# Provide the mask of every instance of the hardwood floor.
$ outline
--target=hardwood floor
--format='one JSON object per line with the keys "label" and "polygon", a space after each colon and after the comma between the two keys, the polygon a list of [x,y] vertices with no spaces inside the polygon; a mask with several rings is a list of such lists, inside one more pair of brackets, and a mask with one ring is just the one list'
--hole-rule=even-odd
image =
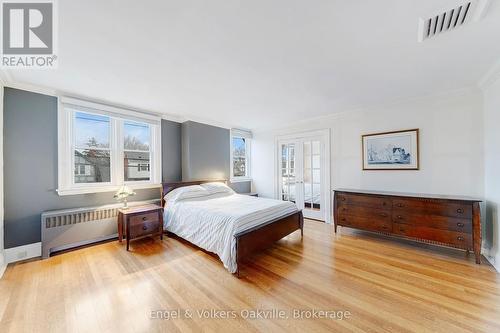
{"label": "hardwood floor", "polygon": [[[276,246],[257,256],[242,268],[242,278],[238,279],[226,271],[218,259],[178,239],[168,237],[163,241],[147,239],[131,243],[131,253],[116,241],[61,254],[46,260],[38,260],[10,265],[0,281],[0,332],[83,332],[228,331],[233,332],[256,331],[304,331],[441,332],[500,332],[500,276],[489,264],[475,265],[473,256],[467,257],[460,251],[437,248],[340,228],[340,235],[334,235],[332,226],[306,220],[303,241],[298,231],[279,242]],[[291,317],[295,308],[350,312],[348,319],[242,319],[251,309],[282,310]],[[152,311],[176,309],[192,310],[193,318],[171,319],[152,319]],[[195,312],[200,309],[235,311],[235,319],[203,319]]]}

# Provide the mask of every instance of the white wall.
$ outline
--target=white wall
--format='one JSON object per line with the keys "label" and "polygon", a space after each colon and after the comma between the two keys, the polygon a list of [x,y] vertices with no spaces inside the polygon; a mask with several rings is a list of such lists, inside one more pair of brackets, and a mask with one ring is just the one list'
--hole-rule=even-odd
{"label": "white wall", "polygon": [[500,78],[497,81],[485,89],[484,96],[484,110],[485,174],[485,196],[487,204],[486,215],[486,224],[485,229],[487,236],[484,243],[484,247],[489,251],[490,260],[497,268],[500,272],[500,230],[499,226],[500,216],[500,132],[499,128],[500,124]]}
{"label": "white wall", "polygon": [[[482,93],[478,90],[469,90],[454,93],[398,103],[389,106],[366,109],[315,119],[281,130],[263,132],[255,131],[252,143],[252,173],[254,190],[264,197],[274,197],[275,185],[274,174],[275,152],[275,139],[277,135],[314,129],[330,128],[332,132],[331,155],[331,180],[332,188],[348,188],[443,194],[456,194],[482,197],[484,192]],[[361,142],[361,135],[364,134],[414,128],[420,128],[420,171],[362,171]]]}

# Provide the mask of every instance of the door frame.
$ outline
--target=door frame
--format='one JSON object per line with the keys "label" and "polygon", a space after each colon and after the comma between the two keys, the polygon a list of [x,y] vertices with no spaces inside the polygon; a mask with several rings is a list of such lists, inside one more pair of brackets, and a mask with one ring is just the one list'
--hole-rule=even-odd
{"label": "door frame", "polygon": [[280,141],[303,139],[310,137],[321,137],[325,145],[324,158],[324,166],[325,172],[323,173],[324,177],[324,191],[323,189],[325,204],[325,223],[332,224],[332,213],[331,191],[332,193],[331,184],[331,129],[319,129],[321,130],[302,131],[281,135],[277,135],[275,138],[274,153],[274,196],[276,200],[281,200],[279,192],[280,172],[279,168],[278,168],[280,160],[279,159],[280,149],[279,145]]}

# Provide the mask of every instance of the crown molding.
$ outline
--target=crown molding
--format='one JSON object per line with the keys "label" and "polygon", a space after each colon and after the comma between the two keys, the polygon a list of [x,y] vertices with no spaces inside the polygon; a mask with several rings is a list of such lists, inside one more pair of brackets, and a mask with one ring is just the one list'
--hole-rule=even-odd
{"label": "crown molding", "polygon": [[166,120],[177,122],[182,122],[186,121],[184,117],[172,114],[167,114],[159,112],[151,112],[121,104],[106,100],[100,100],[87,96],[80,95],[57,90],[52,88],[20,82],[16,82],[10,79],[10,75],[4,70],[0,70],[0,83],[5,87],[51,96],[59,98],[65,97],[69,97],[115,107],[129,110],[149,115],[153,115]]}
{"label": "crown molding", "polygon": [[46,95],[58,97],[59,95],[58,91],[57,90],[46,87],[40,86],[24,83],[15,82],[8,80],[7,80],[4,85],[6,87],[36,93]]}
{"label": "crown molding", "polygon": [[58,90],[48,87],[13,81],[10,74],[7,70],[0,70],[0,84],[6,87],[57,97],[59,98],[65,96],[112,106],[124,109],[132,110],[138,112],[157,116],[165,120],[181,123],[188,121],[197,122],[213,126],[229,129],[236,127],[228,123],[190,115],[180,115],[168,113],[164,113],[155,111],[147,111],[125,105],[118,104],[112,101],[104,100],[100,100],[87,96],[85,96]]}
{"label": "crown molding", "polygon": [[479,81],[478,83],[478,87],[482,90],[484,91],[500,79],[500,58],[483,76]]}
{"label": "crown molding", "polygon": [[0,83],[3,87],[4,86],[6,85],[8,81],[11,81],[10,77],[10,73],[6,72],[8,71],[4,69],[0,69]]}
{"label": "crown molding", "polygon": [[285,131],[291,128],[299,127],[305,124],[310,124],[311,122],[324,123],[324,121],[340,119],[346,116],[365,112],[371,110],[375,110],[392,107],[395,107],[399,105],[413,103],[420,103],[439,99],[440,100],[446,100],[459,97],[465,94],[476,93],[481,93],[477,86],[469,86],[467,87],[445,91],[437,93],[425,94],[424,95],[393,99],[388,101],[369,105],[365,104],[360,104],[356,106],[346,107],[343,111],[335,112],[315,117],[313,117],[303,120],[299,120],[288,123],[284,126],[272,127],[263,127],[256,130],[252,130],[253,134],[258,134],[273,131]]}
{"label": "crown molding", "polygon": [[190,121],[199,123],[212,126],[226,129],[230,129],[234,127],[236,127],[229,124],[228,123],[215,120],[209,119],[203,117],[199,117],[190,115],[188,115],[182,118],[184,119],[183,123],[184,122]]}

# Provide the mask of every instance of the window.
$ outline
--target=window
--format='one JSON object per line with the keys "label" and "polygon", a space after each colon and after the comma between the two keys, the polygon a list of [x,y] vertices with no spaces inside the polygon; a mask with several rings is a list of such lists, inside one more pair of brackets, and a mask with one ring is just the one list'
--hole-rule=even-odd
{"label": "window", "polygon": [[75,174],[74,183],[109,183],[111,179],[110,160],[110,118],[108,117],[79,112],[74,112],[74,156]]}
{"label": "window", "polygon": [[141,188],[158,186],[161,181],[161,143],[160,118],[150,115],[70,98],[63,97],[59,106],[58,115],[59,148],[58,157],[58,191],[59,195],[113,191],[124,183],[132,187]]}
{"label": "window", "polygon": [[125,181],[150,181],[150,129],[148,124],[144,124],[132,122],[124,122],[124,175]]}
{"label": "window", "polygon": [[239,130],[232,130],[231,133],[231,182],[244,181],[250,181],[250,151],[251,133],[245,131]]}

